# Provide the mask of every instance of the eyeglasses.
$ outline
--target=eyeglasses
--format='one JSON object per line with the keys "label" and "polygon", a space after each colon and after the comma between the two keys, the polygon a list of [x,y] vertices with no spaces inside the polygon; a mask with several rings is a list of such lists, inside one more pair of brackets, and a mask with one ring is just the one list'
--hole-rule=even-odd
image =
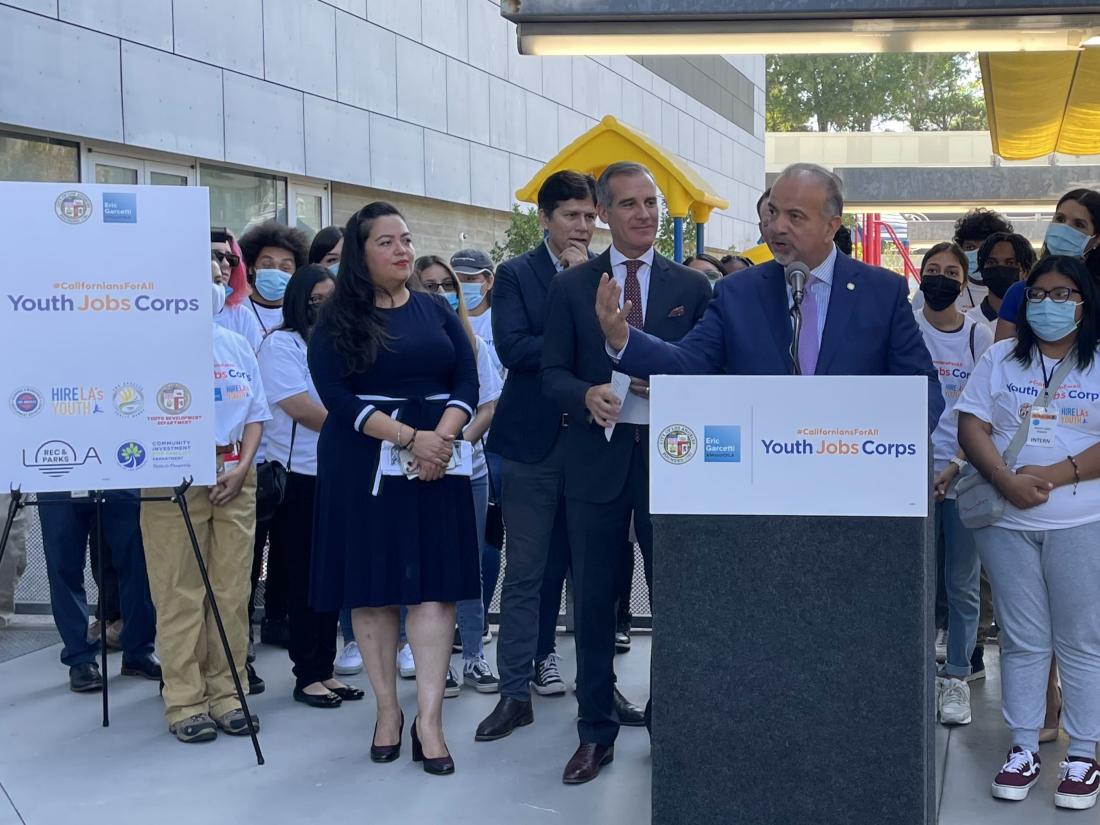
{"label": "eyeglasses", "polygon": [[434,294],[442,294],[440,293],[451,291],[452,284],[443,282],[422,282],[422,285],[425,291]]}
{"label": "eyeglasses", "polygon": [[224,261],[229,263],[231,267],[237,266],[240,262],[240,257],[232,253],[229,253],[216,250],[212,250],[211,254],[212,258],[211,259],[220,263]]}
{"label": "eyeglasses", "polygon": [[1070,299],[1071,295],[1075,294],[1080,295],[1082,294],[1079,290],[1066,287],[1059,287],[1049,290],[1036,287],[1031,287],[1026,290],[1027,300],[1031,303],[1039,303],[1048,297],[1055,303],[1063,303]]}
{"label": "eyeglasses", "polygon": [[323,303],[327,300],[327,296],[317,295],[311,295],[308,302],[310,306],[317,306]]}

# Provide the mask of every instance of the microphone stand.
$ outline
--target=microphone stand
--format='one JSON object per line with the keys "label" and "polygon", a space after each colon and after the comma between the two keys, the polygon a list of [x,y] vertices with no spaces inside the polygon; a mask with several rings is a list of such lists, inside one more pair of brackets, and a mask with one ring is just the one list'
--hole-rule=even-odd
{"label": "microphone stand", "polygon": [[792,340],[790,352],[792,363],[792,375],[802,375],[799,359],[799,354],[800,336],[802,327],[801,302],[801,294],[794,292],[794,302],[789,311],[790,316],[792,320]]}

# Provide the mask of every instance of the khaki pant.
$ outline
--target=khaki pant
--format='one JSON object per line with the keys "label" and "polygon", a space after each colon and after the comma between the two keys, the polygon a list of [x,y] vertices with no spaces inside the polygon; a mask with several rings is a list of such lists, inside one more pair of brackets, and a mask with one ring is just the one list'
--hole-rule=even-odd
{"label": "khaki pant", "polygon": [[[163,669],[165,716],[170,725],[196,714],[209,713],[216,717],[240,707],[233,681],[182,516],[175,502],[146,502],[142,504],[141,523],[152,599],[157,612],[157,645]],[[225,506],[213,506],[209,500],[210,487],[193,487],[186,492],[187,504],[242,686],[247,687],[245,667],[248,641],[248,604],[255,524],[256,474],[251,468],[240,494]],[[145,496],[171,495],[168,489],[143,490]]]}
{"label": "khaki pant", "polygon": [[[13,524],[0,566],[0,629],[13,619],[15,607],[14,597],[19,578],[26,570],[26,521],[29,514],[25,508],[19,510]],[[0,538],[5,523],[11,498],[9,494],[0,494]]]}

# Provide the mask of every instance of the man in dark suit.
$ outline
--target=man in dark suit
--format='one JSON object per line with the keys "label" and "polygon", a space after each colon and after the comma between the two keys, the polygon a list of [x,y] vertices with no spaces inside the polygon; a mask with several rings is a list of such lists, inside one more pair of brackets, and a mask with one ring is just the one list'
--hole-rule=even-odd
{"label": "man in dark suit", "polygon": [[620,307],[621,286],[606,278],[599,287],[597,311],[609,353],[624,373],[641,378],[654,374],[705,374],[778,375],[792,373],[790,295],[783,267],[798,260],[810,269],[801,310],[803,320],[798,356],[802,375],[927,375],[929,432],[934,429],[944,405],[937,374],[914,318],[904,278],[839,254],[832,239],[841,223],[843,200],[840,180],[830,172],[812,164],[796,164],[786,169],[772,186],[769,198],[768,242],[776,259],[718,283],[712,304],[701,322],[681,341],[673,345],[629,326],[630,301]]}
{"label": "man in dark suit", "polygon": [[550,286],[542,358],[542,388],[569,416],[564,463],[566,512],[576,594],[576,632],[580,746],[565,768],[563,782],[574,785],[592,780],[611,759],[619,726],[614,710],[615,687],[613,669],[617,587],[625,559],[622,553],[632,515],[651,587],[652,532],[648,504],[648,382],[634,381],[623,399],[612,390],[612,370],[594,308],[600,277],[608,272],[633,301],[629,322],[662,340],[677,340],[686,335],[702,316],[712,292],[703,275],[665,259],[653,249],[659,221],[658,191],[650,172],[636,163],[614,163],[603,172],[597,186],[597,210],[611,230],[613,245],[600,256],[560,274]]}

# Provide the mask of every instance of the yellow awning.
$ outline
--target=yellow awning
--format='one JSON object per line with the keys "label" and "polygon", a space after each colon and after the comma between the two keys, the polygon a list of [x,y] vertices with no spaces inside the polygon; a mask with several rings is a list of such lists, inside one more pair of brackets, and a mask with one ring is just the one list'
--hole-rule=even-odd
{"label": "yellow awning", "polygon": [[1056,52],[982,54],[980,58],[993,151],[1007,160],[1027,160],[1057,152],[1072,155],[1100,154],[1100,50],[1087,48],[1080,51]]}
{"label": "yellow awning", "polygon": [[685,217],[689,214],[697,223],[706,223],[713,209],[727,209],[730,203],[714,193],[703,179],[689,166],[679,163],[671,154],[642,133],[622,123],[612,116],[605,116],[599,123],[559,152],[515,195],[520,202],[536,203],[538,191],[548,176],[561,170],[572,169],[598,177],[610,164],[619,161],[631,161],[643,164],[651,171],[673,217]]}
{"label": "yellow awning", "polygon": [[747,258],[755,264],[758,265],[774,259],[770,250],[766,244],[761,243],[741,253],[743,257]]}

